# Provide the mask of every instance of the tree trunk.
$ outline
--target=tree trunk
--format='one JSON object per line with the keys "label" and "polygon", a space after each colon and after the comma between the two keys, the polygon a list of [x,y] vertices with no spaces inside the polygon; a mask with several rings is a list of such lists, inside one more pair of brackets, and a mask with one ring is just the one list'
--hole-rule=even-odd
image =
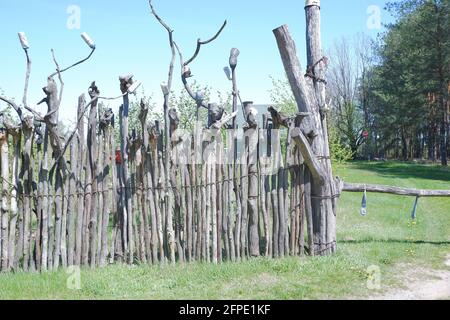
{"label": "tree trunk", "polygon": [[9,193],[8,189],[9,187],[8,183],[9,179],[9,169],[8,146],[8,135],[6,131],[2,131],[0,134],[0,141],[1,163],[2,192],[1,219],[0,218],[1,227],[0,239],[1,243],[1,252],[0,271],[8,271],[8,237],[9,207],[8,203]]}
{"label": "tree trunk", "polygon": [[[318,105],[312,106],[315,110],[314,115],[316,121],[318,137],[315,148],[315,153],[318,160],[325,172],[326,177],[325,186],[318,186],[315,181],[313,184],[313,191],[318,198],[313,199],[313,215],[321,216],[320,221],[325,221],[325,225],[320,225],[319,229],[326,228],[325,233],[318,230],[317,235],[324,234],[325,236],[320,238],[318,245],[316,242],[316,251],[319,246],[325,255],[336,251],[336,194],[334,178],[332,171],[329,144],[328,130],[326,110],[326,85],[322,80],[325,76],[325,63],[323,59],[320,24],[320,1],[317,1],[317,5],[313,5],[305,7],[307,24],[307,45],[308,67],[315,65],[312,72],[315,76],[313,83],[314,85]],[[315,101],[310,98],[310,102]]]}
{"label": "tree trunk", "polygon": [[[308,64],[314,75],[314,80],[309,78],[305,79],[299,63],[294,43],[286,25],[274,30],[285,69],[300,112],[310,112],[309,122],[304,121],[303,130],[310,138],[312,151],[319,164],[317,168],[309,168],[321,172],[325,181],[313,177],[311,185],[311,197],[314,227],[314,253],[318,255],[330,254],[336,250],[336,244],[335,215],[333,203],[334,196],[332,192],[334,183],[332,174],[325,114],[325,86],[322,80],[324,73],[324,65],[320,40],[320,8],[317,1],[305,8],[307,19],[307,34]],[[316,96],[317,100],[312,98]]]}
{"label": "tree trunk", "polygon": [[83,242],[83,236],[85,228],[84,210],[85,189],[83,186],[83,171],[85,171],[84,162],[85,149],[84,140],[84,129],[85,125],[84,118],[82,114],[85,108],[86,101],[85,100],[85,95],[80,95],[78,103],[78,119],[82,119],[78,125],[77,132],[78,132],[77,139],[77,172],[76,179],[78,196],[77,197],[76,227],[75,244],[75,252],[74,263],[76,266],[80,266],[82,262]]}

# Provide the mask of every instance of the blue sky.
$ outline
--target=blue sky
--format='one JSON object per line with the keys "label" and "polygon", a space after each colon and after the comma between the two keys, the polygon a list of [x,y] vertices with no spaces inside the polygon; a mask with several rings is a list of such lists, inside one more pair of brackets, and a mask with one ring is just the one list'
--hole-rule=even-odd
{"label": "blue sky", "polygon": [[[103,96],[115,96],[119,94],[118,76],[124,74],[134,74],[136,79],[142,82],[147,95],[152,95],[156,102],[161,103],[160,83],[166,80],[170,55],[166,33],[150,14],[147,0],[118,1],[114,0],[0,0],[0,87],[6,96],[21,101],[25,70],[25,58],[17,37],[17,32],[26,31],[31,47],[30,52],[33,62],[29,98],[31,104],[38,102],[43,96],[41,89],[46,83],[46,78],[54,69],[50,49],[54,49],[60,65],[66,66],[86,56],[90,51],[80,37],[80,32],[88,32],[95,41],[98,48],[90,61],[64,74],[65,87],[60,118],[69,122],[75,121],[77,97],[88,89],[91,81],[96,80]],[[305,48],[305,31],[304,0],[229,0],[225,1],[197,0],[186,1],[178,0],[154,0],[154,5],[159,13],[175,31],[175,38],[187,57],[194,52],[197,38],[208,38],[215,33],[224,20],[228,19],[228,24],[220,38],[210,45],[203,48],[198,58],[191,66],[195,79],[201,84],[223,92],[230,90],[230,84],[223,72],[223,67],[227,65],[230,48],[237,47],[241,52],[238,69],[238,82],[243,99],[269,104],[271,83],[270,76],[282,79],[284,72],[272,30],[283,24],[288,24],[297,44],[300,57],[304,66]],[[369,29],[367,25],[369,5],[381,7],[381,23],[391,22],[391,17],[383,10],[386,0],[322,0],[322,33],[325,50],[337,39],[364,33],[374,38],[383,29]],[[67,11],[72,4],[80,8],[80,29],[68,29],[67,24],[70,15]],[[174,90],[180,90],[179,69],[175,69]],[[116,110],[121,103],[115,100],[110,106]]]}

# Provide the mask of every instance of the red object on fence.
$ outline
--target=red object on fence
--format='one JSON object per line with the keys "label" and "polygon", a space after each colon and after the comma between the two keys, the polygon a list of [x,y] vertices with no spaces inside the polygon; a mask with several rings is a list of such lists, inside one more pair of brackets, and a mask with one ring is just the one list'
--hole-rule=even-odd
{"label": "red object on fence", "polygon": [[368,138],[369,136],[369,132],[367,131],[363,131],[362,135],[364,138]]}
{"label": "red object on fence", "polygon": [[116,164],[122,164],[121,150],[120,152],[120,150],[116,150],[115,154],[115,158]]}

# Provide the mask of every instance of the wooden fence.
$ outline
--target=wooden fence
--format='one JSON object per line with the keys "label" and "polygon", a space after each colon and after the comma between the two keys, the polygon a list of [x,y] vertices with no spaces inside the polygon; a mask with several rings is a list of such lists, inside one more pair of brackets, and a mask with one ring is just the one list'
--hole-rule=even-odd
{"label": "wooden fence", "polygon": [[[242,131],[244,138],[238,143],[231,131],[220,129],[197,129],[192,133],[181,133],[177,129],[176,112],[172,109],[171,134],[170,185],[165,185],[164,151],[163,134],[158,123],[147,122],[147,106],[142,102],[140,115],[142,134],[133,133],[121,147],[115,140],[112,111],[107,110],[99,114],[95,103],[91,105],[88,125],[81,120],[65,153],[65,167],[55,152],[47,154],[44,150],[49,141],[49,135],[41,136],[42,129],[30,123],[30,130],[3,130],[0,136],[1,150],[2,195],[0,244],[1,250],[1,270],[45,271],[70,266],[103,266],[110,263],[151,263],[204,261],[208,262],[237,261],[260,255],[275,257],[308,254],[312,245],[312,227],[311,204],[305,201],[305,194],[310,193],[309,176],[298,146],[291,139],[292,128],[284,131],[288,138],[280,139],[280,124],[268,114],[264,118],[264,127],[258,129],[254,122]],[[83,119],[82,115],[87,105],[82,96],[79,103],[79,119]],[[122,106],[119,124],[126,118]]]}

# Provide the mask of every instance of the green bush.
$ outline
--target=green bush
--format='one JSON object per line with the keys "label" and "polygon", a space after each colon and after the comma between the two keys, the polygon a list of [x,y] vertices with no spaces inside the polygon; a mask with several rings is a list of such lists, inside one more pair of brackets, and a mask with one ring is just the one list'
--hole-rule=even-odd
{"label": "green bush", "polygon": [[336,129],[330,126],[329,131],[329,140],[330,154],[332,162],[341,164],[349,161],[352,160],[354,155],[350,147],[347,146],[342,143],[340,138],[336,131]]}

